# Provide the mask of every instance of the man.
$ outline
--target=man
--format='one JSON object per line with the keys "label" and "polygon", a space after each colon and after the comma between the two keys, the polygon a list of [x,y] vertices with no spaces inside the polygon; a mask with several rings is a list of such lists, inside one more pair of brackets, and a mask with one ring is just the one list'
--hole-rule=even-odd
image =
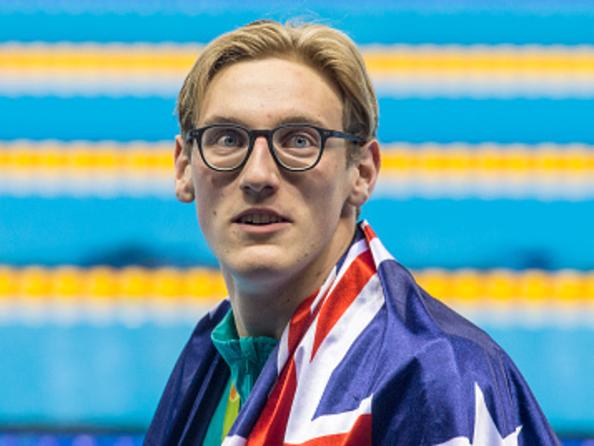
{"label": "man", "polygon": [[176,196],[183,202],[195,201],[200,228],[220,263],[230,296],[200,321],[175,366],[146,437],[147,445],[368,445],[553,445],[556,439],[524,381],[506,354],[483,332],[427,294],[389,254],[366,222],[356,224],[359,210],[373,191],[381,161],[377,139],[377,102],[362,59],[354,44],[341,32],[321,25],[283,25],[270,21],[258,21],[218,38],[205,48],[183,84],[178,105],[181,134],[175,141]]}

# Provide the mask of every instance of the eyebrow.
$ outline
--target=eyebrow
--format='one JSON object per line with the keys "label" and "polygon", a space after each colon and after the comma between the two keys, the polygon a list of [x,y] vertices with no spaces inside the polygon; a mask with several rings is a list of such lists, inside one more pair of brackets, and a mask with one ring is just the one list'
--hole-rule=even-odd
{"label": "eyebrow", "polygon": [[206,126],[216,124],[231,124],[240,125],[245,127],[246,126],[244,122],[238,119],[233,118],[220,115],[215,115],[204,121],[203,125],[201,126]]}
{"label": "eyebrow", "polygon": [[[275,123],[274,127],[275,127],[287,124],[308,124],[319,127],[326,128],[327,124],[311,116],[301,115],[291,115],[284,117]],[[228,124],[239,125],[250,129],[252,128],[240,119],[221,115],[216,115],[205,120],[202,126],[217,124]]]}

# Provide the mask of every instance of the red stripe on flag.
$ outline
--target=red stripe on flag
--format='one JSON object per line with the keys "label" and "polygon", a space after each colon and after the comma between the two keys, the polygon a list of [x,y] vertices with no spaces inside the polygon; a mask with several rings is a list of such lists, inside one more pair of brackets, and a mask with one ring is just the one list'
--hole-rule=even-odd
{"label": "red stripe on flag", "polygon": [[292,358],[288,365],[285,367],[271,393],[255,425],[247,439],[246,446],[282,445],[284,441],[285,432],[292,406],[293,400],[296,390],[297,382],[295,362]]}
{"label": "red stripe on flag", "polygon": [[331,295],[326,297],[319,312],[319,314],[310,361],[314,358],[319,347],[336,323],[356,298],[370,279],[376,272],[376,270],[370,250],[366,250],[357,257],[352,263],[333,291]]}

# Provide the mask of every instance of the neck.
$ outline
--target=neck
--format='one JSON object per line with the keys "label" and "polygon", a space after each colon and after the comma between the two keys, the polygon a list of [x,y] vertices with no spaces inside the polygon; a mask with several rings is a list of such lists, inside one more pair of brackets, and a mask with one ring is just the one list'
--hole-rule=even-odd
{"label": "neck", "polygon": [[283,275],[275,271],[268,280],[262,280],[261,275],[257,281],[248,278],[236,276],[231,272],[222,268],[232,307],[236,326],[239,336],[265,336],[280,339],[284,329],[299,305],[321,287],[334,266],[350,245],[355,230],[354,223],[348,227],[337,228],[337,237],[326,253],[303,267],[298,273]]}

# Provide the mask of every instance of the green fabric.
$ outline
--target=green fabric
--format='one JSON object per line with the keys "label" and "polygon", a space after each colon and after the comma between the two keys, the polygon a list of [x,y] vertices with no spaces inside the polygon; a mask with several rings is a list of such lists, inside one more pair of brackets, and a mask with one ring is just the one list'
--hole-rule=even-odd
{"label": "green fabric", "polygon": [[[232,311],[230,310],[215,328],[211,334],[211,340],[216,348],[230,368],[230,379],[221,397],[207,430],[203,445],[208,446],[220,445],[230,426],[229,413],[235,413],[228,410],[229,402],[229,394],[233,384],[240,398],[240,404],[246,401],[261,371],[272,351],[278,343],[276,339],[268,337],[244,337],[240,338],[237,332]],[[223,428],[226,420],[227,427]]]}
{"label": "green fabric", "polygon": [[246,401],[252,389],[255,382],[272,351],[276,346],[278,342],[276,339],[265,337],[239,337],[235,325],[231,309],[215,328],[211,334],[211,338],[216,348],[230,368],[231,375],[231,379],[240,396],[240,401]]}

